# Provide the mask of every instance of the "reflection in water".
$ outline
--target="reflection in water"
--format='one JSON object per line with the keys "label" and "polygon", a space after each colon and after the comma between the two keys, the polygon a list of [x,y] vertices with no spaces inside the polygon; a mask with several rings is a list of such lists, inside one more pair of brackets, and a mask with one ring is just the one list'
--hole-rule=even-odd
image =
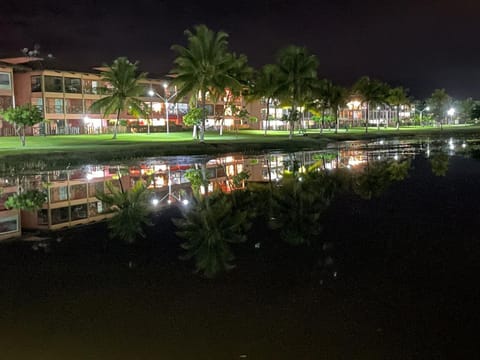
{"label": "reflection in water", "polygon": [[[192,256],[192,265],[178,261],[178,242],[191,244],[190,240],[173,237],[175,229],[166,216],[180,217],[175,206],[161,212],[166,217],[147,230],[147,239],[128,247],[115,241],[106,253],[98,240],[106,237],[105,226],[86,227],[61,233],[65,241],[2,244],[0,255],[2,267],[2,336],[7,359],[33,358],[41,348],[49,359],[62,358],[73,349],[87,359],[93,352],[103,359],[136,358],[233,359],[246,354],[251,359],[288,358],[432,358],[478,358],[476,342],[469,340],[478,330],[478,298],[477,294],[479,245],[477,240],[478,194],[475,180],[480,172],[477,160],[452,158],[447,141],[430,145],[431,154],[427,155],[428,143],[408,144],[369,144],[353,143],[319,152],[288,154],[263,154],[257,158],[232,155],[232,159],[193,158],[192,163],[180,158],[156,159],[120,166],[128,183],[141,179],[155,192],[159,205],[167,207],[168,178],[181,179],[187,169],[204,167],[210,186],[228,188],[226,172],[242,164],[242,170],[250,173],[245,190],[226,192],[220,196],[233,199],[226,208],[258,209],[244,243],[217,242],[203,264],[210,270],[214,260],[224,269],[236,264],[238,268],[220,280],[207,282],[189,274],[198,259]],[[348,190],[363,170],[394,182],[408,173],[405,183],[395,183],[379,199],[365,201],[351,193],[336,198],[325,212],[320,211],[318,237],[302,234],[310,243],[293,246],[281,240],[280,233],[287,228],[268,229],[271,194],[294,189],[292,185],[282,185],[296,176],[297,188],[314,187],[304,183],[312,176],[339,177],[336,193]],[[2,177],[2,188],[8,193],[30,182],[47,186],[49,199],[43,208],[47,224],[55,217],[58,226],[94,218],[99,209],[95,191],[104,189],[104,181],[117,182],[118,167],[114,166],[85,167],[84,178],[77,169],[15,173]],[[428,158],[439,152],[441,147],[453,163],[444,179],[432,175]],[[189,182],[177,183],[171,180],[171,195],[191,197]],[[13,232],[17,224],[13,214],[0,227]],[[284,171],[292,159],[299,162],[296,173]],[[462,148],[462,142],[453,142],[456,155]],[[340,279],[325,286],[327,279]],[[129,338],[125,345],[117,340]],[[154,181],[164,176],[163,184]]]}
{"label": "reflection in water", "polygon": [[[32,190],[44,191],[48,199],[38,212],[22,212],[22,226],[29,229],[52,230],[105,219],[111,217],[111,208],[95,195],[107,191],[106,183],[111,182],[118,188],[120,176],[127,190],[139,181],[155,193],[151,202],[160,208],[174,203],[187,204],[192,195],[192,184],[201,194],[208,194],[218,190],[228,193],[254,183],[281,184],[284,177],[296,174],[293,178],[300,180],[302,174],[345,169],[354,173],[364,171],[364,175],[356,179],[356,191],[366,198],[378,195],[388,186],[389,182],[401,180],[407,175],[409,164],[408,160],[419,155],[429,156],[433,173],[444,176],[448,167],[448,157],[460,151],[464,153],[475,148],[471,142],[467,148],[464,141],[449,140],[445,141],[401,141],[345,142],[321,151],[305,151],[288,154],[275,152],[259,155],[249,155],[235,154],[217,157],[207,156],[184,156],[147,159],[129,164],[86,165],[74,168],[46,169],[46,164],[37,162],[3,166],[0,176],[0,187],[2,191],[0,202],[0,219],[5,222],[20,221],[18,211],[5,211],[4,202],[14,194]],[[295,204],[305,202],[298,198],[288,198],[299,195],[291,183],[285,182],[283,201],[289,201]],[[18,235],[19,231],[9,231],[7,235],[3,234],[0,238]],[[316,209],[308,214],[315,218]],[[311,189],[310,193],[314,194],[319,189]],[[305,187],[296,183],[295,187]]]}
{"label": "reflection in water", "polygon": [[437,176],[445,176],[448,170],[449,162],[449,157],[446,152],[441,151],[439,151],[431,155],[429,159],[431,167],[432,173]]}

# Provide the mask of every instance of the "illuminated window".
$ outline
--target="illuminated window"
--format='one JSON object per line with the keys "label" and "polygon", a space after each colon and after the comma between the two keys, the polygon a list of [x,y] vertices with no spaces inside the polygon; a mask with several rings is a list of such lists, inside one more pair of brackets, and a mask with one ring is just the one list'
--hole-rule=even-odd
{"label": "illuminated window", "polygon": [[11,84],[10,73],[2,72],[0,72],[0,89],[3,90],[11,90]]}

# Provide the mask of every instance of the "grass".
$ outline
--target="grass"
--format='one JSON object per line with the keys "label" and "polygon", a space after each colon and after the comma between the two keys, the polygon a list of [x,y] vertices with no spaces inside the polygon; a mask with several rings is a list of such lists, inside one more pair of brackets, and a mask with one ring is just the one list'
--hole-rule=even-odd
{"label": "grass", "polygon": [[59,165],[90,163],[99,163],[109,161],[123,161],[156,156],[208,154],[215,154],[237,152],[251,153],[277,149],[285,151],[291,151],[303,149],[322,149],[329,141],[356,140],[379,138],[387,138],[429,136],[445,137],[462,135],[475,136],[480,133],[480,126],[465,126],[446,126],[442,129],[429,127],[404,127],[397,131],[393,128],[383,129],[369,128],[369,133],[365,134],[364,128],[341,129],[337,135],[331,130],[327,130],[320,134],[318,129],[310,129],[307,136],[296,133],[293,140],[288,140],[288,131],[269,131],[267,136],[260,130],[242,130],[237,133],[227,131],[223,136],[219,136],[217,132],[207,132],[204,143],[193,140],[191,132],[154,133],[150,134],[139,133],[135,134],[119,134],[117,139],[113,141],[111,134],[99,135],[73,135],[39,136],[27,137],[27,147],[21,147],[18,137],[0,137],[0,161],[9,164],[28,162],[38,162]]}

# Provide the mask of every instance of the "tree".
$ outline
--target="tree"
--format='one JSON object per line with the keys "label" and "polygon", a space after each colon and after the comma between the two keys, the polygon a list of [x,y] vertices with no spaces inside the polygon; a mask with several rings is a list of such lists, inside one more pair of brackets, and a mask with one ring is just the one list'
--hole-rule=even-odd
{"label": "tree", "polygon": [[326,89],[325,94],[328,103],[334,118],[335,128],[335,133],[338,133],[339,125],[339,119],[338,114],[341,108],[345,106],[348,99],[348,90],[340,86],[329,83]]}
{"label": "tree", "polygon": [[[325,79],[315,81],[312,91],[311,98],[307,101],[306,108],[315,115],[311,119],[319,122],[320,133],[322,133],[325,125],[326,115],[326,111],[330,108],[330,104],[328,96],[328,92],[331,82]],[[330,122],[331,118],[328,118],[329,123]]]}
{"label": "tree", "polygon": [[35,211],[41,208],[46,201],[47,200],[47,196],[45,191],[35,189],[33,190],[29,190],[22,193],[11,195],[6,201],[4,206],[8,209],[16,209],[30,211]]}
{"label": "tree", "polygon": [[355,177],[352,184],[354,192],[364,199],[370,199],[374,197],[378,197],[395,181],[400,181],[404,179],[408,176],[408,172],[411,166],[410,160],[397,162],[392,160],[376,162],[372,164],[368,163],[364,171]]}
{"label": "tree", "polygon": [[306,48],[294,46],[289,46],[280,51],[277,61],[279,72],[279,82],[278,93],[283,102],[290,104],[291,108],[287,120],[289,121],[290,129],[289,139],[293,139],[294,124],[299,118],[298,107],[304,105],[308,97],[312,92],[314,84],[317,80],[317,73],[318,61],[316,56],[310,54]]}
{"label": "tree", "polygon": [[228,52],[228,34],[221,31],[216,33],[209,29],[204,25],[199,25],[194,28],[194,32],[187,30],[185,31],[188,41],[188,46],[173,45],[172,48],[178,55],[174,61],[175,66],[171,73],[174,77],[173,83],[180,88],[176,98],[182,98],[188,94],[199,95],[201,106],[204,111],[202,121],[200,140],[204,141],[206,122],[206,100],[207,92],[223,91],[227,88],[234,89],[238,89],[242,87],[242,82],[238,77],[245,69],[247,58],[243,55],[238,56]]}
{"label": "tree", "polygon": [[471,119],[478,120],[480,119],[480,103],[479,105],[478,103],[474,105],[471,111]]}
{"label": "tree", "polygon": [[194,206],[184,214],[183,218],[173,219],[174,224],[178,227],[177,235],[186,240],[181,246],[186,252],[181,258],[187,260],[194,259],[196,272],[201,272],[205,277],[210,278],[214,277],[220,273],[234,268],[233,261],[235,257],[229,245],[246,241],[245,233],[250,226],[247,209],[234,208],[231,196],[217,191],[208,197],[196,197]]}
{"label": "tree", "polygon": [[272,101],[276,98],[278,94],[279,82],[279,69],[277,65],[273,64],[267,64],[256,74],[254,82],[253,89],[252,97],[255,99],[264,99],[266,105],[265,122],[264,135],[267,135],[268,122],[270,117],[270,105]]}
{"label": "tree", "polygon": [[183,118],[183,121],[185,125],[194,127],[193,128],[192,138],[196,138],[198,137],[197,128],[201,123],[202,120],[204,116],[204,109],[203,109],[196,107],[192,107],[194,108],[190,108]]}
{"label": "tree", "polygon": [[316,172],[299,174],[295,169],[294,164],[292,174],[286,174],[282,181],[282,186],[277,188],[273,195],[273,216],[270,220],[269,225],[272,229],[278,229],[282,240],[292,245],[311,245],[318,237],[321,231],[321,227],[320,220],[321,216],[328,207],[336,193],[336,188],[335,179],[328,174],[323,174]]}
{"label": "tree", "polygon": [[445,118],[448,107],[451,101],[450,96],[446,93],[445,89],[436,89],[428,100],[429,107],[437,122],[440,122],[440,126],[443,130],[443,119]]}
{"label": "tree", "polygon": [[366,105],[365,128],[365,132],[368,133],[369,117],[369,111],[371,106],[379,105],[385,103],[388,95],[388,86],[382,82],[378,80],[374,79],[370,79],[367,75],[359,79],[355,84],[353,88],[354,92],[360,96],[362,100],[361,101],[362,104]]}
{"label": "tree", "polygon": [[407,90],[406,90],[402,87],[397,87],[389,89],[389,93],[387,99],[387,103],[390,105],[395,107],[396,119],[396,129],[399,130],[400,124],[400,109],[402,105],[408,104],[409,100],[407,94]]}
{"label": "tree", "polygon": [[436,152],[430,156],[429,161],[431,166],[431,170],[434,175],[440,177],[444,177],[446,174],[448,170],[449,164],[449,157],[444,151],[440,150],[441,151]]}
{"label": "tree", "polygon": [[119,57],[109,66],[107,70],[101,73],[102,80],[109,85],[105,90],[107,95],[103,98],[96,101],[92,104],[91,109],[95,111],[102,111],[105,117],[116,112],[116,118],[113,135],[113,139],[117,138],[118,125],[121,112],[127,110],[137,115],[145,115],[145,105],[143,101],[138,98],[145,91],[139,82],[146,77],[146,73],[137,73],[137,67],[138,63],[131,63],[126,57]]}
{"label": "tree", "polygon": [[133,243],[139,237],[145,237],[144,228],[150,224],[148,200],[149,191],[141,181],[138,181],[133,188],[125,191],[123,187],[117,188],[110,182],[106,183],[108,192],[102,193],[97,193],[96,197],[103,202],[113,210],[115,214],[109,221],[110,237],[119,239],[127,243]]}
{"label": "tree", "polygon": [[26,146],[25,128],[28,126],[32,126],[41,122],[44,120],[42,111],[37,107],[29,104],[9,108],[1,113],[0,114],[3,118],[14,126],[15,133],[19,136],[22,146]]}
{"label": "tree", "polygon": [[465,124],[473,119],[472,113],[477,105],[475,101],[471,98],[467,98],[467,99],[460,101],[458,105],[459,105],[459,115]]}

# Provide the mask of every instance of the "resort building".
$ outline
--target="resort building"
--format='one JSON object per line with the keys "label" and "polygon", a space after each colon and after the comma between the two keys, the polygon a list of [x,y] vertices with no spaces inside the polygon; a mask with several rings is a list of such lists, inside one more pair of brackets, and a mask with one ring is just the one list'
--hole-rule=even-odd
{"label": "resort building", "polygon": [[[13,76],[13,67],[9,64],[0,60],[0,110],[5,110],[8,108],[12,107],[15,103]],[[0,120],[0,136],[13,135],[13,127],[9,124]]]}

